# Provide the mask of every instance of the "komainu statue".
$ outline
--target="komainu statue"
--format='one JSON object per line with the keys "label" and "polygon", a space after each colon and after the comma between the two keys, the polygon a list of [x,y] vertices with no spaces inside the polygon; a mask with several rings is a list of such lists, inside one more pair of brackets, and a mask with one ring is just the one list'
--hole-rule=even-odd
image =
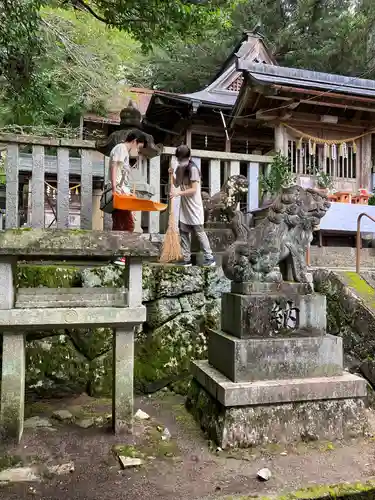
{"label": "komainu statue", "polygon": [[[112,149],[121,142],[123,142],[130,130],[135,129],[143,130],[142,120],[142,116],[139,110],[134,105],[132,101],[130,101],[127,107],[122,110],[120,114],[120,129],[114,132],[107,138],[97,140],[95,146],[97,150],[105,156],[109,156]],[[147,143],[145,145],[141,152],[142,155],[148,158],[152,158],[160,154],[163,149],[161,145],[155,145],[153,136],[145,133]]]}
{"label": "komainu statue", "polygon": [[205,222],[231,222],[236,212],[238,203],[244,198],[248,190],[248,182],[246,177],[241,175],[233,175],[224,183],[220,191],[211,197],[206,193],[202,193],[205,216]]}
{"label": "komainu statue", "polygon": [[282,265],[290,266],[293,279],[297,282],[308,282],[306,262],[306,252],[309,244],[312,240],[313,228],[318,225],[330,206],[327,196],[312,189],[305,189],[296,185],[284,189],[269,208],[268,215],[259,224],[252,228],[245,223],[243,214],[237,212],[232,222],[236,240],[228,249],[223,257],[223,270],[226,277],[235,282],[247,282],[251,281],[270,282],[283,282]]}

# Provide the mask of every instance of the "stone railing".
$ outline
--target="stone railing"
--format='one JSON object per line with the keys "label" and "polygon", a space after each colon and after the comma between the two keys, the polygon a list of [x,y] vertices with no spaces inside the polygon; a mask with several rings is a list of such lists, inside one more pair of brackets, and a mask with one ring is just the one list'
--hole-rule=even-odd
{"label": "stone railing", "polygon": [[[131,429],[133,412],[134,327],[146,321],[146,310],[142,303],[142,261],[156,258],[158,253],[155,247],[143,237],[135,233],[69,230],[17,229],[0,231],[0,331],[3,339],[1,393],[0,428],[5,438],[20,440],[23,432],[25,388],[25,336],[28,331],[38,329],[45,330],[106,327],[113,328],[113,409],[112,422],[115,433]],[[122,289],[59,288],[55,289],[31,288],[25,289],[16,287],[15,271],[18,260],[47,261],[111,261],[115,256],[127,256],[127,262],[124,272],[124,285]]]}
{"label": "stone railing", "polygon": [[[249,189],[247,199],[247,206],[249,211],[259,207],[259,174],[262,168],[272,162],[273,157],[253,154],[244,154],[225,152],[201,150],[196,150],[192,149],[192,156],[196,164],[201,167],[202,160],[208,160],[208,185],[206,187],[210,196],[219,192],[224,181],[229,177],[233,175],[239,175],[241,172],[241,164],[246,164],[246,174],[249,185]],[[171,162],[176,148],[166,147],[163,151],[163,155],[168,155]],[[221,175],[222,163],[224,167],[224,176]]]}
{"label": "stone railing", "polygon": [[[5,228],[17,228],[26,218],[26,226],[35,228],[54,227],[61,229],[71,227],[70,214],[73,208],[70,200],[73,188],[79,193],[78,204],[74,213],[78,212],[80,221],[73,226],[88,229],[103,229],[111,229],[111,217],[103,216],[99,209],[99,202],[105,174],[109,159],[96,151],[94,141],[0,134],[0,143],[6,151],[6,215]],[[192,150],[192,155],[195,161],[202,170],[202,177],[208,180],[208,185],[204,186],[211,196],[219,192],[224,181],[230,176],[241,172],[246,174],[249,184],[249,191],[247,199],[247,209],[251,210],[258,207],[259,199],[259,173],[262,167],[272,161],[272,157],[259,155],[199,150]],[[131,182],[136,186],[136,191],[148,194],[154,201],[159,201],[167,191],[168,175],[168,168],[173,160],[175,148],[165,147],[161,155],[151,159],[141,158],[136,167],[131,169]],[[160,233],[160,212],[143,213],[137,218],[136,231],[141,232],[141,226],[151,233]],[[52,196],[48,196],[46,179],[54,184]],[[26,215],[20,218],[21,207]],[[51,212],[50,217],[46,217],[46,211]]]}

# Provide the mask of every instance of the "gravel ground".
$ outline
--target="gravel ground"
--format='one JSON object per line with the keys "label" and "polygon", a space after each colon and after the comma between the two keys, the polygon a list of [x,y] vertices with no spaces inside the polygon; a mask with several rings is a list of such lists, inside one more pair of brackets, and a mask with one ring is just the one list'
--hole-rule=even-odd
{"label": "gravel ground", "polygon": [[[28,429],[19,447],[0,446],[0,465],[4,465],[4,456],[20,458],[24,466],[33,462],[39,468],[49,464],[74,463],[74,472],[62,475],[43,475],[40,482],[4,484],[0,487],[0,498],[6,500],[40,499],[44,500],[209,500],[234,495],[269,495],[325,483],[364,482],[375,478],[375,465],[374,460],[375,442],[371,439],[353,441],[349,443],[316,443],[287,448],[274,445],[265,449],[228,453],[218,450],[207,441],[184,409],[182,398],[168,393],[160,393],[152,397],[136,399],[136,408],[140,408],[150,416],[149,420],[136,421],[133,436],[115,437],[106,426],[82,429],[73,423],[51,421],[53,425],[52,429]],[[68,409],[78,418],[109,414],[110,402],[106,400],[96,400],[84,395],[74,399],[48,401],[27,407],[28,414],[50,418],[54,409]],[[136,454],[142,453],[145,462],[142,467],[122,470],[113,451],[114,445],[123,445]],[[261,482],[256,478],[257,470],[268,467],[273,474],[269,482]],[[172,439],[163,441],[161,437],[166,426],[170,432]]]}

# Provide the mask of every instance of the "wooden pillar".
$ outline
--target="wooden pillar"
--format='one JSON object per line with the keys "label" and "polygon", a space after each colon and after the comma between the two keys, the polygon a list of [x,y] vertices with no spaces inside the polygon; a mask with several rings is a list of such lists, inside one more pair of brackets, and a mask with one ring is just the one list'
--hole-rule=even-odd
{"label": "wooden pillar", "polygon": [[[371,175],[372,163],[371,158],[372,154],[371,147],[372,137],[370,133],[362,138],[361,143],[361,148],[360,161],[357,161],[357,175],[359,178],[360,185],[358,186],[361,188],[366,189],[371,192]],[[358,173],[358,168],[360,170]]]}
{"label": "wooden pillar", "polygon": [[189,129],[187,129],[186,134],[186,144],[190,149],[192,146],[192,131],[189,127]]}
{"label": "wooden pillar", "polygon": [[276,153],[280,152],[280,153],[285,155],[286,154],[285,143],[285,128],[282,124],[277,124],[274,129],[275,133],[275,151]]}
{"label": "wooden pillar", "polygon": [[[225,161],[224,164],[224,178],[220,184],[220,189],[222,184],[229,178],[231,174],[230,169],[230,163],[229,161]],[[230,152],[231,150],[231,141],[228,139],[226,139],[225,144],[225,152]]]}

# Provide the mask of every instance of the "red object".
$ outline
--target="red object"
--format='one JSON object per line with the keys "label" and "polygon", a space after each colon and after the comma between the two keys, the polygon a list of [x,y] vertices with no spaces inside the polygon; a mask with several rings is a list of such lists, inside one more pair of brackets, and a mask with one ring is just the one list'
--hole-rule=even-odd
{"label": "red object", "polygon": [[123,231],[134,232],[135,224],[133,215],[131,211],[121,210],[114,210],[112,214],[112,230],[117,231]]}

